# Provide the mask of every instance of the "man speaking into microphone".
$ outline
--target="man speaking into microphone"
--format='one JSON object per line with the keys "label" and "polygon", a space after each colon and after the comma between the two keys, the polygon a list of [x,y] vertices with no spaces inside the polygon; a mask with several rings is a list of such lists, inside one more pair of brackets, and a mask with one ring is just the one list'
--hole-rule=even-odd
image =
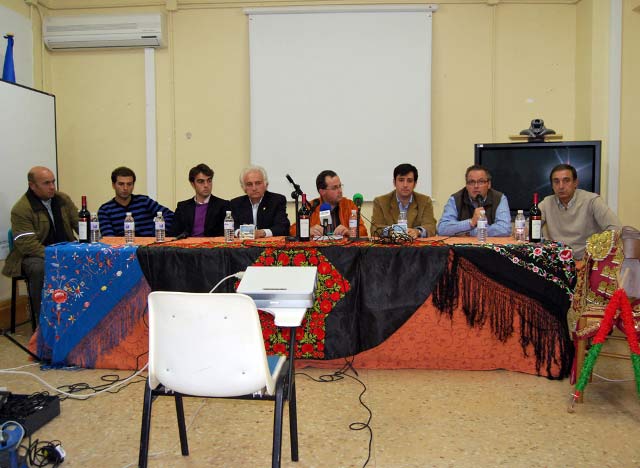
{"label": "man speaking into microphone", "polygon": [[[349,220],[352,210],[358,210],[353,201],[343,197],[343,186],[339,177],[333,170],[324,170],[317,175],[316,180],[316,185],[320,198],[316,199],[311,202],[313,208],[310,218],[310,234],[313,238],[325,235],[326,228],[322,224],[329,225],[333,235],[349,237]],[[367,236],[367,230],[363,222],[360,220],[359,229],[359,234],[362,238]],[[291,234],[296,235],[296,227],[294,223],[291,227]],[[323,208],[323,216],[325,223],[321,222],[320,213],[320,208]],[[331,222],[329,222],[329,215]]]}
{"label": "man speaking into microphone", "polygon": [[476,237],[476,226],[480,213],[480,208],[484,208],[488,223],[488,237],[505,237],[511,235],[511,217],[507,197],[499,191],[492,189],[490,172],[484,167],[479,165],[474,165],[467,168],[465,175],[465,186],[449,198],[437,227],[438,235],[449,236],[465,234]]}

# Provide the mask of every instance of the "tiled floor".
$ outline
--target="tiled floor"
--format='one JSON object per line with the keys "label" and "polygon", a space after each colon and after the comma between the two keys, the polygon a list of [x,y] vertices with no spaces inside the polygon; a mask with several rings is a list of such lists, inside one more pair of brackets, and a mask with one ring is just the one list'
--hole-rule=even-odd
{"label": "tiled floor", "polygon": [[[359,377],[367,388],[362,398],[373,414],[370,425],[373,435],[369,467],[385,468],[412,467],[640,467],[640,402],[633,382],[601,383],[596,380],[587,387],[586,400],[572,415],[566,411],[571,388],[568,381],[553,381],[533,376],[503,371],[476,372],[406,370],[359,370]],[[172,399],[158,399],[153,409],[150,467],[266,467],[270,465],[272,403],[225,400],[187,399],[186,408],[191,456],[181,457]],[[61,440],[68,456],[61,467],[99,468],[137,466],[143,384],[136,383],[115,394],[104,394],[86,401],[66,400],[61,403],[61,414],[34,435],[41,440]],[[349,424],[368,421],[368,413],[358,402],[364,386],[351,378],[325,383],[315,382],[302,375],[297,376],[300,449],[300,462],[290,461],[288,434],[286,430],[283,446],[283,467],[363,467],[368,455],[369,430],[349,430]],[[33,365],[21,370],[35,374],[55,386],[81,382],[100,386],[105,370],[43,371]],[[30,376],[0,374],[0,384],[15,393],[28,394],[46,389],[41,382]],[[28,365],[27,355],[5,338],[0,338],[0,368]],[[630,362],[601,358],[595,372],[619,379],[633,379]],[[302,371],[316,377],[328,371],[307,369]],[[115,372],[124,377],[128,372]]]}

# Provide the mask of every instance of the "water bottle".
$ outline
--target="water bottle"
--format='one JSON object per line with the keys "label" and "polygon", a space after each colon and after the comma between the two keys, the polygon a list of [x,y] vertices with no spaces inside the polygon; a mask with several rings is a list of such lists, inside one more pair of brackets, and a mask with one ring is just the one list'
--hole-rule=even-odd
{"label": "water bottle", "polygon": [[527,240],[525,230],[526,225],[526,221],[522,210],[518,210],[515,218],[514,233],[514,239],[518,242],[524,242]]}
{"label": "water bottle", "polygon": [[154,219],[155,229],[155,234],[156,242],[164,242],[166,233],[165,226],[165,221],[161,211],[157,211],[157,215]]}
{"label": "water bottle", "polygon": [[233,242],[234,238],[234,220],[232,216],[231,211],[226,211],[226,215],[224,219],[224,234],[225,242],[230,243],[228,242]]}
{"label": "water bottle", "polygon": [[124,224],[125,242],[130,245],[134,244],[135,240],[135,224],[134,219],[131,212],[127,212],[125,217]]}
{"label": "water bottle", "polygon": [[96,213],[91,214],[90,229],[90,239],[91,243],[95,243],[100,241],[101,235],[98,217]]}
{"label": "water bottle", "polygon": [[357,238],[358,228],[357,210],[351,210],[351,214],[349,220],[349,236],[352,238]]}
{"label": "water bottle", "polygon": [[487,239],[487,220],[484,209],[481,209],[479,218],[478,218],[476,227],[477,231],[477,238],[480,243],[485,243]]}
{"label": "water bottle", "polygon": [[402,228],[406,234],[408,230],[407,211],[400,211],[399,213],[398,220],[397,224],[402,227]]}

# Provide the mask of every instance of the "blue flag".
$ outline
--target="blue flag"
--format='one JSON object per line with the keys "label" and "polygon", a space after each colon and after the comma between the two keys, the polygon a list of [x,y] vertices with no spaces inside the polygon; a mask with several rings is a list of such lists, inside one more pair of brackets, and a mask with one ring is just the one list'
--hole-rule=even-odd
{"label": "blue flag", "polygon": [[14,38],[12,34],[8,34],[3,37],[8,40],[4,62],[2,78],[5,81],[14,83],[16,82],[13,55]]}

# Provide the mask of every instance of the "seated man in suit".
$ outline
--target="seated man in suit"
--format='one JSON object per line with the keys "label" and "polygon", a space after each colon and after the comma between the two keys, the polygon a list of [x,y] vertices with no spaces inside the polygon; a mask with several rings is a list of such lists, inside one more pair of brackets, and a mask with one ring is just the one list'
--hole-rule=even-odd
{"label": "seated man in suit", "polygon": [[410,164],[400,164],[394,170],[393,174],[394,178],[393,182],[395,190],[387,194],[376,197],[373,203],[372,232],[392,225],[398,222],[398,217],[401,211],[406,212],[408,233],[412,238],[433,236],[436,232],[436,223],[433,213],[433,206],[430,197],[414,191],[418,178],[418,172],[416,167]]}
{"label": "seated man in suit", "polygon": [[511,235],[511,217],[507,197],[499,191],[493,189],[491,183],[491,174],[484,166],[474,165],[467,168],[465,175],[466,185],[462,189],[455,193],[449,198],[437,227],[438,235],[449,236],[465,235],[476,236],[476,227],[481,207],[485,210],[488,223],[488,237],[502,237]]}
{"label": "seated man in suit", "polygon": [[605,230],[618,228],[622,225],[616,214],[610,209],[598,194],[578,189],[578,180],[576,168],[568,164],[560,164],[551,169],[550,180],[554,194],[545,197],[539,205],[542,214],[544,238],[557,241],[561,241],[571,246],[573,250],[573,255],[576,260],[581,260],[584,255],[587,240],[591,235]]}
{"label": "seated man in suit", "polygon": [[255,238],[259,238],[275,236],[283,236],[288,234],[290,225],[286,211],[286,198],[282,195],[268,191],[268,179],[265,169],[259,166],[249,166],[240,173],[240,184],[246,195],[232,199],[230,203],[236,230],[236,236],[239,231],[239,226],[243,224],[253,224],[255,228]]}
{"label": "seated man in suit", "polygon": [[222,236],[224,232],[224,219],[227,211],[231,210],[229,201],[222,199],[211,194],[214,171],[205,164],[201,163],[190,169],[188,179],[195,192],[194,197],[179,202],[175,211],[173,227],[171,233],[175,236],[206,237]]}
{"label": "seated man in suit", "polygon": [[[324,231],[323,227],[320,223],[320,211],[321,205],[325,203],[330,206],[333,230],[333,235],[349,236],[349,221],[352,210],[358,210],[353,201],[343,197],[343,186],[339,177],[333,170],[324,170],[316,177],[316,185],[320,198],[312,201],[310,206],[314,207],[310,219],[310,235],[313,237],[319,237],[324,235]],[[361,237],[367,237],[367,230],[361,219],[358,229]],[[291,229],[291,234],[296,235],[296,226],[294,222]]]}

